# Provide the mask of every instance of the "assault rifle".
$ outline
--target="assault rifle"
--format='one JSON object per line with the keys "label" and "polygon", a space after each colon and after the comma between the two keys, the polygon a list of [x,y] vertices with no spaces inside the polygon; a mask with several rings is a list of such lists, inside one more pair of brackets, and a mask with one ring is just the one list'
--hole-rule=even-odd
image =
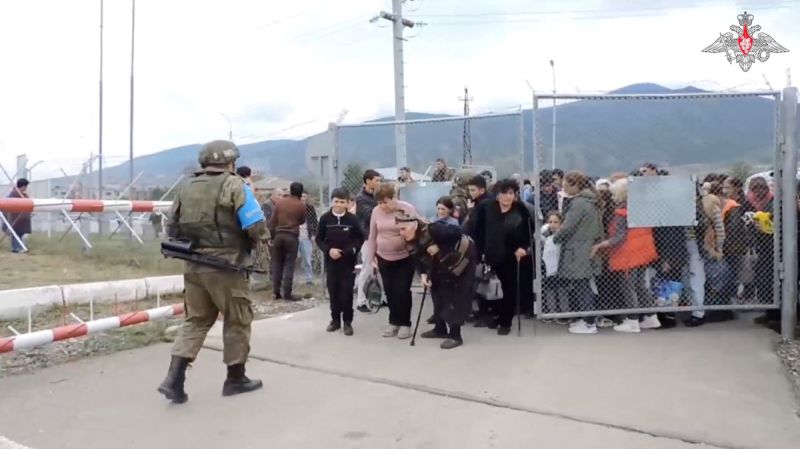
{"label": "assault rifle", "polygon": [[223,270],[234,271],[240,273],[253,273],[266,274],[266,271],[257,269],[250,267],[244,267],[233,264],[223,259],[195,252],[191,241],[180,239],[171,239],[166,241],[161,242],[161,253],[167,258],[175,258]]}

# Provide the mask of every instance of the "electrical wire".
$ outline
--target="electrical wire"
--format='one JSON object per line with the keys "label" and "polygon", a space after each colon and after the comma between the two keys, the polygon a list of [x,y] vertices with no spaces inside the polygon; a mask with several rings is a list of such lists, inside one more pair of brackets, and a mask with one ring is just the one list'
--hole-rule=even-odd
{"label": "electrical wire", "polygon": [[[607,8],[577,9],[573,10],[544,10],[521,12],[523,11],[500,12],[452,13],[427,13],[418,15],[422,17],[496,17],[519,16],[556,15],[610,13],[643,12],[652,11],[664,13],[672,12],[677,9],[691,9],[721,7],[726,7],[731,6],[726,2],[705,4],[695,3],[690,5],[676,6],[670,7],[669,9],[661,7],[641,8],[619,8],[621,9]],[[796,0],[785,0],[777,5],[771,2],[761,4],[749,5],[747,6],[754,10],[783,9],[795,4],[800,3]]]}
{"label": "electrical wire", "polygon": [[[696,5],[675,6],[669,9],[659,8],[611,9],[596,9],[557,11],[539,11],[523,12],[487,13],[433,14],[427,13],[408,18],[415,19],[422,19],[435,18],[429,24],[440,26],[450,26],[513,23],[532,23],[541,22],[547,19],[537,16],[568,15],[573,15],[572,20],[590,20],[641,17],[651,17],[658,16],[678,10],[694,10],[692,9],[728,6],[720,4],[702,4]],[[789,8],[796,1],[786,1],[777,5],[773,4],[755,5],[750,7],[761,10],[773,10]],[[445,20],[439,22],[436,18],[444,18]]]}
{"label": "electrical wire", "polygon": [[347,19],[319,29],[311,30],[308,32],[299,34],[289,38],[288,40],[306,43],[328,36],[342,32],[366,24],[371,16],[371,14],[366,14],[362,13]]}

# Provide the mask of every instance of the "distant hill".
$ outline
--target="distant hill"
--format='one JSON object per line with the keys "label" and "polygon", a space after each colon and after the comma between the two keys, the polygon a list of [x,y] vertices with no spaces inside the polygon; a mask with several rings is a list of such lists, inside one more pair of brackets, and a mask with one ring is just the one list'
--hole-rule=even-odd
{"label": "distant hill", "polygon": [[[662,165],[728,167],[739,161],[754,165],[768,163],[773,159],[774,102],[767,98],[736,98],[692,100],[608,101],[578,101],[557,105],[557,166],[566,169],[579,169],[594,175],[605,175],[615,171],[629,171],[647,160]],[[470,120],[473,163],[495,165],[501,175],[522,171],[519,150],[520,126],[524,126],[524,172],[532,169],[531,140],[531,109],[523,111],[523,124],[515,117]],[[452,167],[461,163],[463,131],[463,121],[453,121],[407,125],[407,160],[412,169],[422,172],[437,157],[444,157]],[[302,179],[310,176],[305,163],[307,140],[274,140],[241,145],[241,163],[258,168],[269,174],[290,179]],[[390,126],[340,129],[340,163],[342,167],[355,162],[361,167],[378,166],[394,166],[394,129]],[[145,171],[142,183],[148,185],[167,185],[188,167],[195,167],[199,143],[170,149],[135,159],[135,172]],[[544,166],[551,167],[552,111],[550,101],[540,101],[539,115]],[[636,84],[618,89],[614,93],[690,93],[703,91],[691,86],[674,90],[655,84]],[[109,182],[124,182],[128,176],[128,162],[106,169],[105,175]],[[447,115],[408,113],[408,120],[443,118]],[[391,116],[375,121],[390,121]]]}

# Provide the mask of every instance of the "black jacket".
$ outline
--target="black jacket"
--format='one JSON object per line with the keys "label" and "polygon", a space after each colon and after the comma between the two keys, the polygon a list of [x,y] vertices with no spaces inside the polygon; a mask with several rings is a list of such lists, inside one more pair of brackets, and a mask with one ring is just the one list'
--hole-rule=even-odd
{"label": "black jacket", "polygon": [[377,202],[375,199],[373,194],[369,193],[363,188],[362,191],[355,197],[356,207],[356,214],[367,237],[369,233],[371,215],[373,210],[377,206]]}
{"label": "black jacket", "polygon": [[495,267],[514,261],[514,252],[519,248],[528,250],[531,246],[530,231],[531,218],[526,207],[520,201],[515,201],[508,212],[502,214],[499,204],[496,200],[483,202],[476,213],[473,231],[474,239],[480,256],[484,256],[486,264]]}
{"label": "black jacket", "polygon": [[[326,263],[345,263],[355,265],[356,257],[365,239],[365,234],[358,219],[354,214],[347,212],[341,217],[336,217],[330,210],[323,214],[319,221],[317,233],[315,239],[316,244],[324,254]],[[341,258],[335,261],[330,258],[329,251],[333,248],[340,249],[343,253]]]}
{"label": "black jacket", "polygon": [[469,211],[466,220],[463,222],[462,227],[463,231],[475,241],[477,242],[476,238],[474,234],[474,225],[477,214],[481,204],[488,200],[492,198],[487,194],[485,193],[474,200],[473,201],[473,207]]}

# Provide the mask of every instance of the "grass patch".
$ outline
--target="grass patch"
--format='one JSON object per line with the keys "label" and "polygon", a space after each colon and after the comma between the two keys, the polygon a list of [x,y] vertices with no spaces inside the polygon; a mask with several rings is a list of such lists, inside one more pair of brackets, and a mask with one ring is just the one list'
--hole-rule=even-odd
{"label": "grass patch", "polygon": [[92,250],[84,251],[79,236],[69,235],[60,243],[56,235],[48,239],[45,235],[33,234],[27,244],[31,252],[24,254],[14,254],[7,250],[0,251],[0,290],[58,284],[63,284],[137,278],[182,273],[182,261],[165,258],[160,254],[160,240],[145,240],[143,245],[120,235],[111,239],[96,236],[90,240],[93,246]]}

